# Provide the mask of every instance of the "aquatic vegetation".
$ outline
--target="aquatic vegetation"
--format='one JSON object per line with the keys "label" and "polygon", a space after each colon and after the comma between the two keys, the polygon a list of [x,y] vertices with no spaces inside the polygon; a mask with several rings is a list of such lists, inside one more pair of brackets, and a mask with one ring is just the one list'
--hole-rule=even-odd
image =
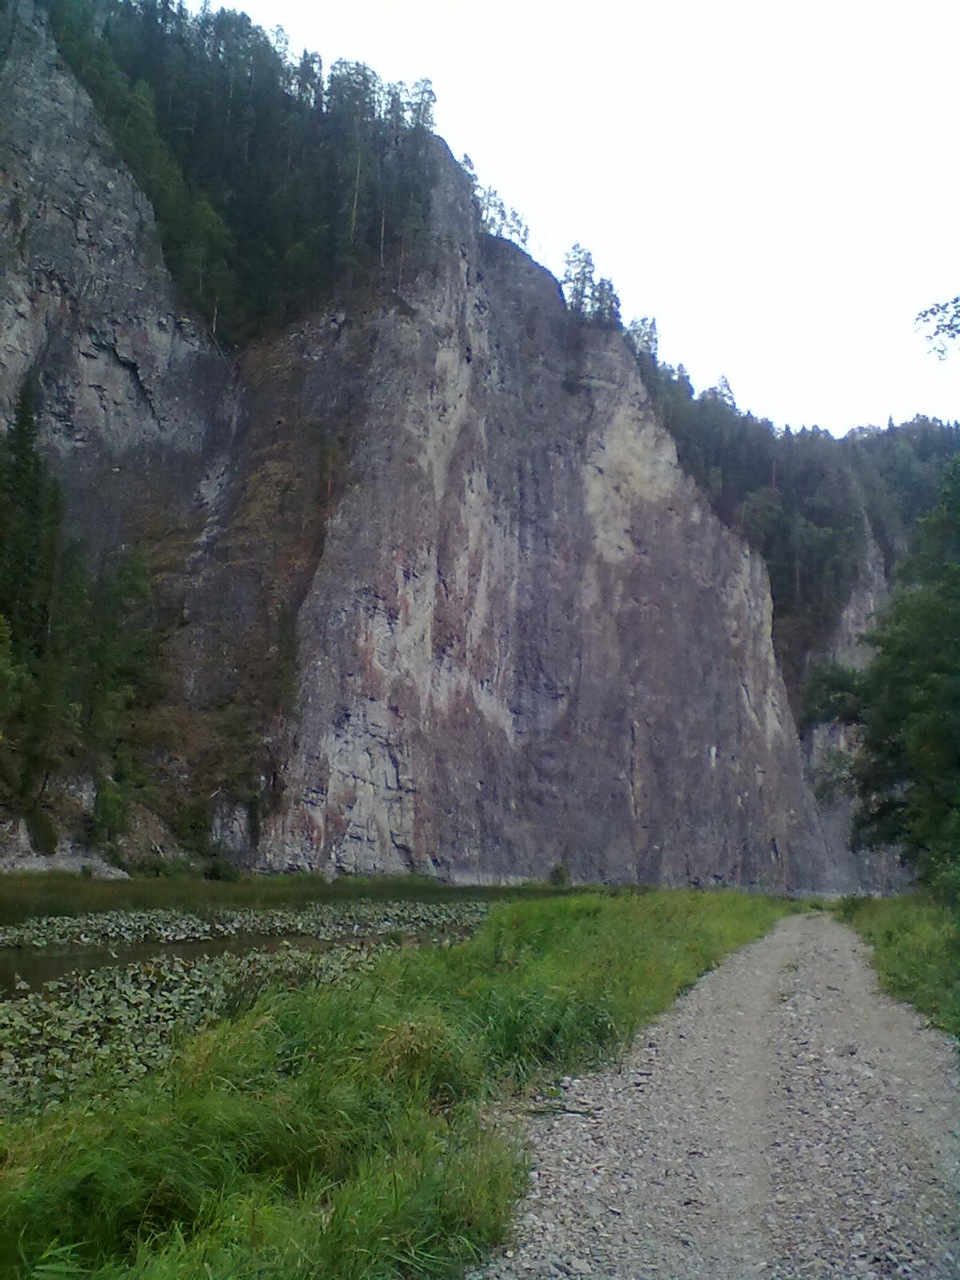
{"label": "aquatic vegetation", "polygon": [[0,931],[0,941],[9,946],[12,935],[20,947],[119,945],[145,941],[168,943],[228,937],[296,935],[330,944],[321,950],[282,943],[279,949],[183,957],[162,954],[144,963],[114,965],[68,975],[31,992],[24,982],[14,998],[0,1002],[0,1116],[47,1109],[71,1100],[113,1096],[166,1062],[184,1037],[244,1011],[267,989],[331,983],[371,965],[376,954],[420,939],[444,943],[470,935],[488,913],[484,903],[361,903],[317,904],[301,911],[223,911],[206,918],[165,911],[43,918]]}
{"label": "aquatic vegetation", "polygon": [[176,910],[111,911],[74,916],[43,916],[0,928],[0,948],[73,945],[128,944],[150,941],[174,943],[243,935],[276,936],[302,935],[329,941],[391,932],[446,935],[452,928],[472,932],[487,914],[489,904],[478,901],[422,902],[377,902],[361,899],[351,902],[315,903],[300,909],[215,909],[202,915]]}
{"label": "aquatic vegetation", "polygon": [[617,1054],[639,1026],[730,950],[763,932],[792,907],[757,896],[660,891],[643,896],[586,894],[499,907],[470,941],[446,948],[394,946],[340,980],[269,993],[252,1007],[185,1042],[167,1065],[122,1093],[7,1125],[0,1164],[0,1278],[16,1280],[56,1275],[99,1280],[310,1280],[321,1275],[347,1280],[399,1280],[403,1277],[453,1277],[503,1238],[524,1179],[523,1159],[507,1134],[481,1120],[486,1101]]}

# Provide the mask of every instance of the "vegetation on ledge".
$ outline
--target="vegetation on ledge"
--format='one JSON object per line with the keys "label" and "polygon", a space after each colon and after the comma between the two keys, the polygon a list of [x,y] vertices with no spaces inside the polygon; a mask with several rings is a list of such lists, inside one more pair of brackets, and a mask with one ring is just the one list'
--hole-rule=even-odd
{"label": "vegetation on ledge", "polygon": [[847,725],[852,744],[846,761],[852,789],[858,803],[854,834],[867,845],[899,845],[922,877],[944,900],[960,908],[960,458],[946,470],[938,506],[919,523],[914,554],[902,564],[897,588],[866,639],[874,654],[862,672],[827,663],[813,671],[806,689],[808,719]]}

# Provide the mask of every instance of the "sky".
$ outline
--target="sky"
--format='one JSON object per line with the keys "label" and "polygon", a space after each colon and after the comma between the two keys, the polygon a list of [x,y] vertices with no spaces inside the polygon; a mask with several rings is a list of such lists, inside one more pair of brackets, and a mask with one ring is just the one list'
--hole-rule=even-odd
{"label": "sky", "polygon": [[625,318],[656,317],[662,361],[685,365],[698,391],[727,378],[740,407],[783,427],[820,426],[839,436],[854,426],[906,421],[920,414],[952,421],[960,417],[960,346],[943,362],[930,352],[913,319],[920,309],[960,294],[960,175],[956,97],[960,12],[958,0],[642,0],[571,5],[524,0],[467,5],[451,0],[336,0],[236,0],[235,5],[268,30],[283,25],[295,56],[304,48],[320,53],[327,70],[338,57],[365,62],[386,81],[431,79],[437,96],[435,124],[457,158],[469,153],[482,186],[493,185],[530,225],[529,252],[558,276],[575,241],[592,251],[598,274],[613,279]]}

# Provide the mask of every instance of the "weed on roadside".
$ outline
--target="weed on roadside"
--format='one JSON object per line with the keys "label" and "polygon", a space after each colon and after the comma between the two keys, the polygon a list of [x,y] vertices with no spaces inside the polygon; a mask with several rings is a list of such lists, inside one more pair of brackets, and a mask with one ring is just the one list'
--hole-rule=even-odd
{"label": "weed on roadside", "polygon": [[276,992],[250,1010],[187,1042],[174,1062],[109,1107],[62,1109],[55,1115],[9,1126],[0,1176],[0,1278],[10,1280],[77,1274],[92,1280],[298,1280],[325,1274],[349,1280],[455,1276],[502,1239],[524,1180],[523,1160],[507,1134],[491,1131],[481,1120],[484,1103],[500,1094],[618,1055],[638,1028],[732,949],[765,932],[790,907],[755,896],[660,891],[637,896],[578,895],[513,903],[494,909],[474,939],[457,947],[396,950],[333,988]]}
{"label": "weed on roadside", "polygon": [[838,917],[853,926],[873,947],[873,963],[882,984],[889,993],[911,1003],[940,1027],[960,1038],[960,919],[957,912],[923,890],[882,899],[846,898],[837,907]]}

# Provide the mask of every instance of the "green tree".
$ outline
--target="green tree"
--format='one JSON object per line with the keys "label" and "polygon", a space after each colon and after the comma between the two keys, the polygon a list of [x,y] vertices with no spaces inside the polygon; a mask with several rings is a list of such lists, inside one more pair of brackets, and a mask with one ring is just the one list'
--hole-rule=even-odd
{"label": "green tree", "polygon": [[429,81],[387,87],[363,64],[340,61],[332,67],[325,85],[320,57],[305,51],[297,61],[290,60],[288,40],[280,28],[269,35],[242,13],[203,7],[197,16],[165,0],[46,0],[60,49],[90,93],[122,155],[155,209],[165,257],[185,304],[202,316],[220,339],[237,343],[271,325],[285,322],[334,292],[380,283],[389,267],[408,258],[425,239],[436,152],[431,139],[435,95]]}
{"label": "green tree", "polygon": [[582,318],[589,318],[595,284],[594,275],[594,265],[592,254],[577,242],[565,256],[565,271],[562,283],[563,292],[569,309],[573,314]]}
{"label": "green tree", "polygon": [[607,278],[602,278],[595,283],[592,294],[590,306],[590,317],[593,322],[605,328],[617,329],[621,328],[621,316],[620,301],[611,280]]}
{"label": "green tree", "polygon": [[928,327],[927,338],[935,352],[942,358],[946,356],[949,343],[960,337],[960,294],[946,302],[936,304],[920,312],[916,318],[917,323]]}
{"label": "green tree", "polygon": [[481,229],[487,234],[512,241],[521,247],[526,247],[529,240],[529,228],[519,212],[512,206],[508,209],[500,194],[492,187],[475,188],[475,197],[478,207]]}
{"label": "green tree", "polygon": [[[115,783],[115,762],[123,752],[127,712],[148,697],[156,669],[155,638],[146,566],[135,554],[106,564],[93,580],[80,545],[64,536],[62,498],[38,451],[35,417],[29,390],[23,390],[13,428],[0,441],[0,675],[0,806],[28,821],[36,848],[51,852],[57,835],[48,810],[48,784],[54,777],[85,770],[102,781],[105,798],[98,810],[119,813],[120,800]],[[104,819],[99,825],[101,835],[110,826]]]}
{"label": "green tree", "polygon": [[627,331],[627,340],[636,358],[641,361],[644,356],[657,363],[659,339],[656,318],[646,316],[631,321]]}
{"label": "green tree", "polygon": [[572,314],[580,319],[608,328],[619,329],[621,325],[620,301],[611,280],[607,278],[595,279],[595,269],[592,254],[577,242],[567,254],[565,260],[565,273],[561,283],[568,308]]}
{"label": "green tree", "polygon": [[898,585],[875,630],[867,637],[874,653],[864,672],[822,671],[812,695],[815,717],[846,721],[857,726],[858,740],[852,768],[859,800],[854,831],[867,844],[899,844],[923,877],[949,898],[960,903],[960,460],[954,460],[946,472],[938,507],[920,523],[916,553],[905,563]]}

